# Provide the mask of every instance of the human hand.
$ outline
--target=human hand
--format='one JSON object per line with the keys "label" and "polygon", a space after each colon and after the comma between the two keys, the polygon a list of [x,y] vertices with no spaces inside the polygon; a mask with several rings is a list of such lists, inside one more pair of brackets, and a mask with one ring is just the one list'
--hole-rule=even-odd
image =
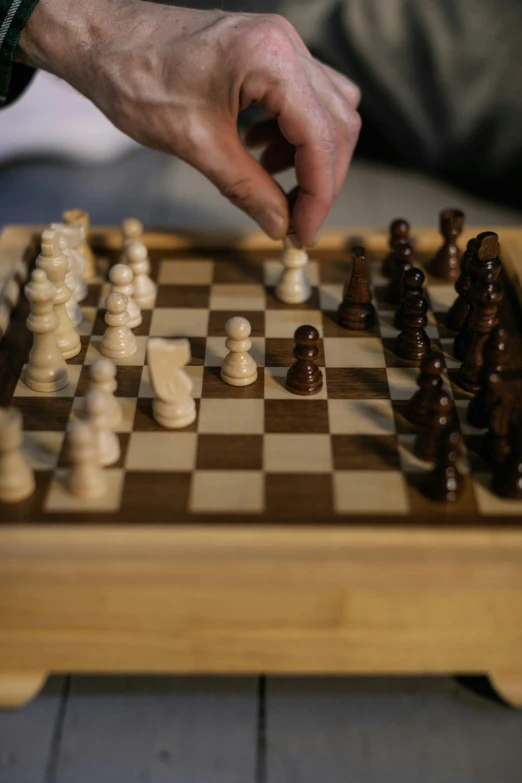
{"label": "human hand", "polygon": [[[300,191],[291,216],[297,237],[305,247],[315,244],[322,225],[344,181],[360,131],[359,90],[351,81],[313,58],[291,24],[279,16],[200,11],[131,0],[40,0],[20,40],[21,60],[63,78],[93,101],[117,127],[143,145],[176,155],[191,164],[211,180],[225,197],[252,217],[275,240],[288,232],[289,218],[287,198],[271,175],[294,165]],[[237,132],[238,113],[252,103],[260,104],[273,119],[254,126],[247,135],[246,145],[265,147],[260,164],[251,156]]]}

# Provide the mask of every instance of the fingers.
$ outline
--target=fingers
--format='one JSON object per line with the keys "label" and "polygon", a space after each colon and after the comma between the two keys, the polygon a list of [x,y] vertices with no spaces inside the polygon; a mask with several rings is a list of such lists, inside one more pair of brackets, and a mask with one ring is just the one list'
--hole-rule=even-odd
{"label": "fingers", "polygon": [[361,99],[361,90],[356,84],[339,72],[326,64],[320,63],[321,66],[324,71],[332,81],[336,87],[343,95],[348,102],[354,109],[358,109]]}

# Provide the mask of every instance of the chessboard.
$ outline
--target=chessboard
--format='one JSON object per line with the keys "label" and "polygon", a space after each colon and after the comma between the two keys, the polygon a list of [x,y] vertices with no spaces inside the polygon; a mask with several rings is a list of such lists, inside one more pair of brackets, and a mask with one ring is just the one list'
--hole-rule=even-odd
{"label": "chessboard", "polygon": [[[307,272],[313,291],[305,305],[284,305],[273,293],[280,271],[280,247],[260,236],[194,235],[149,231],[142,237],[150,252],[151,276],[157,284],[157,299],[135,332],[139,348],[133,357],[117,361],[117,395],[125,414],[117,432],[121,450],[119,462],[107,469],[109,492],[95,501],[81,501],[66,489],[65,436],[70,423],[78,417],[89,382],[89,367],[101,356],[108,269],[121,255],[121,238],[118,229],[93,229],[90,241],[97,258],[97,276],[89,280],[80,330],[82,348],[80,354],[68,362],[69,384],[58,392],[41,394],[28,388],[22,377],[33,337],[26,327],[28,304],[20,287],[39,250],[40,230],[9,228],[3,232],[0,249],[6,294],[3,300],[4,335],[0,345],[0,406],[16,406],[23,415],[24,453],[35,472],[36,490],[25,502],[0,507],[0,524],[68,525],[99,524],[137,525],[146,520],[159,525],[302,525],[519,526],[522,519],[522,502],[498,497],[491,488],[491,468],[480,449],[483,432],[468,424],[466,414],[471,395],[458,386],[459,362],[452,356],[453,333],[445,327],[445,316],[455,297],[454,283],[432,278],[426,268],[442,240],[435,230],[413,230],[415,265],[425,268],[429,308],[427,332],[433,347],[444,355],[444,377],[454,399],[464,446],[464,491],[456,503],[430,501],[424,490],[430,467],[413,456],[416,427],[406,419],[406,406],[417,388],[418,364],[395,355],[394,309],[382,297],[387,282],[380,272],[387,249],[386,230],[328,232],[310,256]],[[192,350],[188,371],[197,407],[197,421],[181,431],[166,430],[156,423],[152,411],[153,392],[147,361],[147,344],[149,337],[188,338]],[[350,272],[353,245],[365,246],[377,319],[372,329],[352,332],[338,325],[337,310]],[[236,388],[221,381],[220,366],[225,354],[225,322],[237,315],[246,317],[252,326],[252,355],[258,366],[257,382]],[[522,363],[519,299],[522,268],[522,232],[500,229],[505,296],[500,317],[513,336],[516,360]],[[314,326],[320,335],[318,360],[324,388],[312,397],[300,397],[285,389],[286,374],[293,361],[294,331],[303,324]],[[470,228],[460,239],[461,246],[481,228]]]}

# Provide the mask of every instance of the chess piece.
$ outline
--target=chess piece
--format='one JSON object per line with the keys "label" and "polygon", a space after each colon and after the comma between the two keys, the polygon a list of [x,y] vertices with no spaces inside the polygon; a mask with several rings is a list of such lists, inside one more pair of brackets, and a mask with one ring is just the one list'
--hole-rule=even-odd
{"label": "chess piece", "polygon": [[124,294],[128,300],[128,307],[129,319],[128,326],[131,330],[137,327],[142,323],[142,315],[139,307],[133,297],[134,293],[133,276],[132,269],[126,264],[119,264],[113,266],[109,273],[109,277],[111,284],[110,292]]}
{"label": "chess piece", "polygon": [[106,494],[108,488],[106,475],[101,466],[99,460],[95,433],[88,422],[74,421],[70,425],[67,435],[67,449],[70,465],[67,478],[67,486],[71,493],[76,497],[84,501],[94,500]]}
{"label": "chess piece", "polygon": [[156,286],[149,276],[150,270],[150,265],[147,248],[142,242],[131,242],[127,248],[127,256],[129,265],[133,273],[134,277],[133,283],[134,287],[134,299],[137,305],[142,309],[151,309],[154,305],[156,297]]}
{"label": "chess piece", "polygon": [[365,249],[361,247],[354,247],[353,252],[353,262],[350,280],[345,286],[343,294],[343,299],[338,309],[338,323],[346,329],[355,330],[364,330],[369,329],[375,324],[375,311],[369,286],[368,273],[365,255]]}
{"label": "chess piece", "polygon": [[127,253],[127,249],[130,244],[135,241],[143,241],[144,228],[142,223],[139,219],[130,217],[124,220],[121,225],[123,250],[120,260],[121,263],[128,263]]}
{"label": "chess piece", "polygon": [[407,242],[399,242],[396,246],[393,252],[393,261],[391,265],[392,272],[390,281],[384,290],[383,296],[386,302],[395,305],[400,304],[402,296],[403,286],[403,276],[406,271],[412,267],[413,249]]}
{"label": "chess piece", "polygon": [[66,303],[71,299],[71,292],[65,282],[67,270],[67,261],[59,247],[59,237],[56,231],[47,228],[42,234],[41,252],[36,261],[36,266],[44,271],[48,279],[54,286],[56,290],[54,301],[54,310],[58,318],[58,324],[54,332],[54,336],[64,358],[69,359],[78,355],[81,350],[81,343],[79,335],[73,325],[66,308]]}
{"label": "chess piece", "polygon": [[69,299],[65,304],[67,312],[72,323],[75,328],[79,327],[83,320],[82,310],[77,299],[74,295],[76,288],[76,280],[74,272],[74,262],[65,236],[58,234],[58,248],[67,261],[67,270],[65,278],[65,285],[71,291],[71,295]]}
{"label": "chess piece", "polygon": [[444,239],[444,243],[431,263],[429,270],[433,277],[453,280],[459,276],[459,265],[461,254],[457,244],[457,241],[463,230],[465,217],[462,211],[455,209],[448,209],[440,212],[440,231]]}
{"label": "chess piece", "polygon": [[0,408],[0,503],[18,503],[29,497],[35,491],[35,482],[34,473],[24,457],[22,450],[23,433],[21,412],[15,408]]}
{"label": "chess piece", "polygon": [[109,359],[103,358],[95,361],[90,367],[89,372],[90,384],[89,388],[100,389],[106,393],[108,427],[114,430],[120,426],[123,420],[123,413],[121,405],[115,396],[115,392],[117,388],[117,382],[116,378],[117,370],[115,364]]}
{"label": "chess piece", "polygon": [[510,428],[510,434],[511,446],[509,455],[504,463],[496,467],[493,482],[493,489],[496,494],[507,499],[522,500],[522,421],[520,416],[512,424]]}
{"label": "chess piece", "polygon": [[470,402],[467,412],[467,420],[473,426],[479,428],[485,428],[489,426],[491,416],[496,400],[493,394],[489,379],[494,374],[502,375],[506,370],[511,356],[508,333],[503,327],[497,324],[492,330],[484,346],[483,355],[483,363],[478,375],[479,379],[480,390]]}
{"label": "chess piece", "polygon": [[394,271],[395,249],[400,243],[404,243],[408,244],[410,240],[410,225],[405,219],[396,219],[391,223],[389,228],[390,234],[389,243],[390,251],[383,262],[381,273],[384,277],[391,277]]}
{"label": "chess piece", "polygon": [[50,228],[56,231],[62,237],[66,240],[67,246],[63,251],[68,259],[70,258],[72,262],[74,278],[74,288],[72,288],[72,297],[76,302],[81,302],[86,299],[88,292],[88,287],[85,278],[85,269],[86,263],[84,257],[78,249],[82,246],[85,240],[85,231],[83,225],[68,225],[64,223],[51,223]]}
{"label": "chess piece", "polygon": [[99,388],[90,388],[85,397],[85,408],[88,419],[88,423],[94,431],[98,461],[99,465],[104,466],[112,465],[117,462],[120,456],[120,443],[118,438],[110,426],[110,403],[108,401],[111,395]]}
{"label": "chess piece", "polygon": [[405,326],[405,301],[409,294],[418,294],[422,295],[425,278],[424,272],[419,268],[411,267],[404,272],[402,279],[402,301],[395,315],[394,324],[395,328],[402,330]]}
{"label": "chess piece", "polygon": [[521,396],[520,382],[516,379],[507,377],[504,373],[493,373],[488,380],[491,396],[496,400],[490,415],[489,430],[484,439],[483,452],[485,458],[499,464],[504,462],[508,456],[511,448],[510,435],[510,425]]}
{"label": "chess piece", "polygon": [[191,355],[189,342],[186,338],[171,340],[160,338],[150,338],[148,345],[148,362],[151,381],[156,396],[153,402],[153,414],[156,421],[162,426],[169,429],[180,429],[188,426],[196,420],[196,409],[195,402],[191,394],[193,386],[191,379],[183,369],[190,361]]}
{"label": "chess piece", "polygon": [[59,322],[53,305],[56,290],[42,269],[34,269],[30,281],[26,286],[24,290],[31,307],[31,312],[27,320],[27,327],[34,335],[33,344],[25,371],[24,380],[28,387],[36,391],[48,393],[60,390],[68,384],[68,373],[66,363],[55,339],[54,334]]}
{"label": "chess piece", "polygon": [[405,327],[397,337],[394,346],[394,350],[397,356],[410,361],[417,361],[427,354],[430,349],[430,340],[425,331],[427,320],[428,303],[426,298],[421,294],[409,294],[404,303],[404,316],[403,316]]}
{"label": "chess piece", "polygon": [[303,325],[297,329],[294,335],[295,347],[293,353],[296,361],[288,370],[286,381],[286,387],[290,392],[300,395],[310,395],[318,393],[323,388],[323,377],[321,371],[314,361],[318,354],[319,333],[313,326]]}
{"label": "chess piece", "polygon": [[477,240],[474,238],[469,240],[466,251],[462,255],[460,263],[460,274],[455,284],[455,289],[458,295],[455,301],[447,313],[446,322],[446,327],[456,332],[461,329],[468,315],[470,306],[469,299],[469,289],[471,284],[470,273],[470,266],[472,259],[477,247]]}
{"label": "chess piece", "polygon": [[108,296],[106,300],[106,309],[105,322],[107,326],[101,342],[100,350],[103,355],[111,359],[121,359],[133,356],[137,350],[137,343],[136,338],[128,326],[129,318],[128,309],[128,301],[127,297],[119,293],[113,293]]}
{"label": "chess piece", "polygon": [[282,302],[286,304],[302,304],[310,298],[312,290],[306,274],[305,268],[309,260],[306,250],[298,243],[294,234],[288,234],[283,241],[283,251],[280,258],[283,270],[275,289],[275,295]]}
{"label": "chess piece", "polygon": [[458,465],[462,440],[459,431],[448,427],[441,436],[436,457],[436,466],[426,479],[425,493],[434,500],[447,503],[457,501],[462,494],[463,484],[463,477]]}
{"label": "chess piece", "polygon": [[430,398],[423,428],[418,432],[414,446],[414,453],[420,459],[429,462],[434,462],[437,455],[442,434],[447,428],[456,425],[456,418],[455,405],[447,390],[443,388],[436,390]]}
{"label": "chess piece", "polygon": [[444,360],[442,354],[434,351],[431,351],[422,358],[420,366],[420,373],[417,379],[418,390],[412,397],[407,408],[406,417],[413,423],[419,425],[424,425],[429,406],[430,401],[434,393],[442,387],[442,375],[444,368]]}
{"label": "chess piece", "polygon": [[225,324],[226,346],[229,352],[221,364],[221,377],[223,381],[232,386],[245,386],[254,383],[258,376],[256,363],[248,352],[252,346],[250,338],[251,326],[247,319],[237,316],[229,319]]}
{"label": "chess piece", "polygon": [[90,226],[89,214],[85,210],[73,209],[63,213],[62,218],[65,223],[70,226],[83,226],[83,241],[78,245],[77,250],[82,256],[84,261],[84,279],[89,280],[96,277],[96,258],[88,242]]}

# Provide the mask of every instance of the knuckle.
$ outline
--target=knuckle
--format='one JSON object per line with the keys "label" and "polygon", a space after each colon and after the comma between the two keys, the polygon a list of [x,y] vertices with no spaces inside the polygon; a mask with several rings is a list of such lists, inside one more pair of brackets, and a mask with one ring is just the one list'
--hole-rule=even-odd
{"label": "knuckle", "polygon": [[360,114],[356,111],[350,111],[347,120],[347,124],[349,136],[351,140],[355,143],[359,137],[362,127],[362,119]]}
{"label": "knuckle", "polygon": [[263,52],[278,56],[284,55],[287,56],[293,49],[291,41],[287,33],[278,23],[265,19],[255,25],[252,33],[254,40],[255,48]]}

